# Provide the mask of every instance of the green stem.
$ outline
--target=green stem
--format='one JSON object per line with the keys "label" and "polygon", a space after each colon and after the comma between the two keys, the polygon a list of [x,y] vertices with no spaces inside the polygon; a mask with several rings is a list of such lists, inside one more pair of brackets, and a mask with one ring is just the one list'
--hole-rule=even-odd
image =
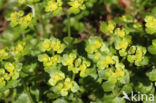
{"label": "green stem", "polygon": [[67,13],[68,26],[68,37],[71,37],[71,30],[70,25],[71,27],[70,22],[70,13]]}
{"label": "green stem", "polygon": [[30,4],[26,5],[32,9],[32,16],[35,17],[35,9],[33,5],[28,5]]}
{"label": "green stem", "polygon": [[24,88],[24,92],[28,95],[28,99],[29,98],[31,103],[35,103],[34,102],[31,96],[27,86],[26,85],[24,81],[22,81],[23,86]]}
{"label": "green stem", "polygon": [[72,78],[73,82],[75,78],[75,74],[73,73]]}

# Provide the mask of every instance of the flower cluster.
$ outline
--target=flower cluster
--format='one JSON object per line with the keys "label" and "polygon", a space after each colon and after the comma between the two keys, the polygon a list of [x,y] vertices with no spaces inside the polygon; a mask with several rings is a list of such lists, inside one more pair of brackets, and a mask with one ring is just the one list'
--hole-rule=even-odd
{"label": "flower cluster", "polygon": [[45,9],[46,12],[52,12],[52,15],[56,16],[60,14],[62,11],[63,10],[62,5],[63,4],[62,0],[48,0],[47,5]]}
{"label": "flower cluster", "polygon": [[84,10],[86,7],[84,4],[84,0],[69,0],[71,1],[67,3],[71,6],[69,9],[69,10],[71,13],[75,13],[76,14],[80,12],[80,10]]}
{"label": "flower cluster", "polygon": [[112,68],[107,69],[107,72],[106,70],[105,74],[108,79],[108,81],[113,82],[111,83],[116,83],[119,79],[119,82],[122,78],[123,77],[124,77],[126,73],[125,72],[124,68],[125,68],[123,64],[119,63],[121,64],[116,65],[116,69],[115,70]]}
{"label": "flower cluster", "polygon": [[55,86],[57,83],[65,78],[65,74],[60,71],[53,73],[52,75],[51,73],[51,78],[49,80],[49,84],[53,86]]}
{"label": "flower cluster", "polygon": [[103,46],[102,43],[102,39],[98,37],[90,37],[90,38],[87,42],[87,44],[85,50],[90,54],[92,54],[96,52]]}
{"label": "flower cluster", "polygon": [[99,60],[97,63],[97,67],[100,69],[104,69],[109,67],[109,65],[111,65],[115,64],[115,60],[114,62],[113,57],[109,56],[108,56],[104,57],[104,58]]}
{"label": "flower cluster", "polygon": [[[119,61],[119,57],[117,56],[115,56],[114,52],[110,49],[108,44],[106,42],[102,42],[104,41],[99,37],[91,37],[87,40],[86,47],[87,48],[85,48],[88,54],[88,57],[94,62],[98,69],[99,75],[102,72],[106,72],[101,76],[105,75],[106,77],[105,79],[109,81],[110,82],[115,84],[117,81],[118,80],[124,79],[122,78],[124,77],[126,73],[125,72],[125,66],[121,63]],[[94,46],[94,44],[98,44],[98,46]]]}
{"label": "flower cluster", "polygon": [[31,24],[32,18],[32,14],[30,13],[24,16],[24,11],[15,12],[17,11],[14,12],[10,14],[12,15],[10,16],[11,20],[11,25],[14,26],[20,25],[21,28],[25,29]]}
{"label": "flower cluster", "polygon": [[60,55],[54,55],[51,57],[50,57],[46,54],[42,54],[38,56],[38,59],[41,63],[42,61],[45,67],[55,66],[59,63],[61,62],[61,58]]}
{"label": "flower cluster", "polygon": [[115,49],[118,50],[119,50],[120,57],[121,56],[126,56],[127,55],[127,51],[126,51],[131,42],[131,36],[127,36],[123,38],[116,38],[115,45]]}
{"label": "flower cluster", "polygon": [[[79,86],[78,85],[74,80],[74,75],[79,73],[80,71],[80,76],[85,77],[83,76],[87,76],[87,67],[91,66],[90,65],[90,62],[85,59],[86,58],[81,57],[80,58],[76,52],[77,51],[73,51],[68,53],[64,53],[66,48],[66,45],[59,40],[53,37],[54,38],[48,39],[46,39],[42,41],[41,42],[39,45],[41,52],[42,53],[38,56],[38,60],[43,63],[44,69],[44,70],[50,74],[49,84],[51,85],[53,89],[52,90],[59,95],[63,96],[67,96],[69,91],[76,92],[79,90]],[[66,74],[67,71],[69,74]],[[72,80],[70,79],[72,76]],[[72,75],[69,75],[70,73]]]}
{"label": "flower cluster", "polygon": [[9,55],[6,50],[7,49],[0,49],[0,61],[4,59],[7,59]]}
{"label": "flower cluster", "polygon": [[135,65],[140,66],[149,64],[148,63],[148,58],[145,56],[146,52],[147,52],[145,47],[141,46],[132,46],[129,51],[129,53],[127,57],[128,61],[131,63],[135,63]]}
{"label": "flower cluster", "polygon": [[1,75],[0,82],[0,87],[2,87],[6,85],[7,83],[8,82],[12,80],[15,80],[19,78],[19,73],[22,65],[19,63],[15,63],[5,62],[4,65],[4,67],[0,69],[0,77]]}
{"label": "flower cluster", "polygon": [[17,58],[22,57],[27,54],[28,50],[27,46],[26,48],[26,43],[27,42],[22,41],[18,42],[15,46],[10,47],[10,53],[13,57]]}
{"label": "flower cluster", "polygon": [[155,34],[156,32],[156,18],[153,16],[146,16],[145,20],[146,24],[145,23],[146,28],[146,32],[150,34]]}
{"label": "flower cluster", "polygon": [[62,53],[65,48],[65,44],[61,43],[61,41],[55,38],[51,38],[53,39],[45,39],[41,44],[40,48],[42,52],[48,51],[52,50],[53,52]]}
{"label": "flower cluster", "polygon": [[101,25],[101,30],[102,32],[107,34],[112,33],[113,33],[116,26],[116,23],[115,22],[110,20],[108,23],[108,25],[106,22],[102,22]]}
{"label": "flower cluster", "polygon": [[[84,58],[83,57],[79,57],[76,59],[75,60],[71,65],[68,65],[68,71],[72,71],[75,75],[76,74],[80,72],[80,77],[86,77],[88,75],[87,72],[89,69],[88,67],[90,67],[91,63]],[[68,58],[68,60],[69,60],[69,59]]]}

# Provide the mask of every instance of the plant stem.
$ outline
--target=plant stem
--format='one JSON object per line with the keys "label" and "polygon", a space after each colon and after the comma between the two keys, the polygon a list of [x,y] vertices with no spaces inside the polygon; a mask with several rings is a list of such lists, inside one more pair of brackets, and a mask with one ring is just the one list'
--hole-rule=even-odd
{"label": "plant stem", "polygon": [[26,5],[32,9],[32,16],[35,17],[35,9],[33,5],[28,5],[30,4]]}
{"label": "plant stem", "polygon": [[71,30],[70,25],[71,27],[70,22],[70,13],[67,12],[67,16],[68,26],[68,37],[71,37]]}
{"label": "plant stem", "polygon": [[72,78],[73,82],[75,78],[75,74],[73,73]]}
{"label": "plant stem", "polygon": [[26,85],[24,81],[22,81],[23,86],[24,88],[24,92],[28,95],[28,99],[29,98],[31,103],[35,103],[34,102],[31,96],[27,86]]}

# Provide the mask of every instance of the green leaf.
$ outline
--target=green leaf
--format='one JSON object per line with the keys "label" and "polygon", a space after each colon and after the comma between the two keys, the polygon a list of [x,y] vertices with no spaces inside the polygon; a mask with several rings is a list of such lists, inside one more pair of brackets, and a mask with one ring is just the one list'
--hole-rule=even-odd
{"label": "green leaf", "polygon": [[78,84],[75,82],[73,84],[73,88],[72,86],[71,91],[75,93],[76,92],[80,89]]}
{"label": "green leaf", "polygon": [[20,80],[11,80],[13,81],[9,81],[7,85],[3,87],[0,88],[0,92],[2,92],[10,88],[14,88],[18,85],[19,85]]}
{"label": "green leaf", "polygon": [[55,103],[69,103],[64,99],[62,98],[61,100],[60,98],[52,102]]}
{"label": "green leaf", "polygon": [[124,91],[128,94],[132,92],[133,90],[133,85],[131,84],[125,84],[122,88],[120,92],[121,93]]}
{"label": "green leaf", "polygon": [[156,68],[154,69],[151,70],[153,71],[148,72],[147,75],[151,81],[156,81]]}
{"label": "green leaf", "polygon": [[119,97],[115,97],[113,100],[113,103],[126,103],[124,99]]}
{"label": "green leaf", "polygon": [[98,74],[101,79],[107,80],[108,79],[105,73],[106,73],[107,69],[103,69],[105,70],[98,70]]}
{"label": "green leaf", "polygon": [[148,47],[148,51],[152,54],[156,55],[156,47],[152,45]]}
{"label": "green leaf", "polygon": [[109,92],[113,90],[115,88],[115,84],[109,81],[107,81],[103,83],[102,86],[105,92]]}
{"label": "green leaf", "polygon": [[15,103],[31,103],[31,101],[26,93],[22,93],[22,95],[21,93],[15,101],[12,102]]}
{"label": "green leaf", "polygon": [[71,45],[74,39],[75,38],[69,37],[65,37],[63,40],[65,44],[70,45]]}
{"label": "green leaf", "polygon": [[106,33],[107,32],[106,27],[107,29],[107,24],[104,22],[102,22],[100,26],[101,31],[104,33]]}
{"label": "green leaf", "polygon": [[39,101],[40,97],[40,93],[39,89],[35,86],[34,86],[30,88],[30,91],[33,96],[34,96],[34,100]]}

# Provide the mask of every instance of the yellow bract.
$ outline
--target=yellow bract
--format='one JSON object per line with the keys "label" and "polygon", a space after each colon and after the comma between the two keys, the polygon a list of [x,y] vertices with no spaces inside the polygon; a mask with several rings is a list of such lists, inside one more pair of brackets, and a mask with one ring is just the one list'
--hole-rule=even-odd
{"label": "yellow bract", "polygon": [[115,75],[118,77],[123,77],[125,73],[124,72],[121,68],[117,68],[115,72]]}
{"label": "yellow bract", "polygon": [[20,12],[15,12],[11,13],[11,17],[10,15],[11,19],[11,25],[14,26],[18,25],[18,24],[23,28],[24,28],[28,27],[32,19],[32,17],[31,13],[30,13],[25,16],[24,15],[23,17],[24,13],[23,11],[18,11]]}
{"label": "yellow bract", "polygon": [[142,61],[143,54],[141,53],[143,52],[138,52],[140,53],[136,53],[135,58],[136,61]]}
{"label": "yellow bract", "polygon": [[58,59],[58,55],[57,57],[56,55],[52,57],[51,60],[53,63],[57,63]]}
{"label": "yellow bract", "polygon": [[75,1],[70,5],[74,8],[79,8],[80,7],[80,3],[77,1]]}
{"label": "yellow bract", "polygon": [[49,58],[45,56],[42,58],[43,63],[44,62],[45,63],[49,61]]}
{"label": "yellow bract", "polygon": [[16,47],[16,51],[20,51],[19,52],[23,50],[25,48],[20,44],[19,43]]}
{"label": "yellow bract", "polygon": [[52,41],[52,47],[54,51],[59,51],[60,47],[61,49],[61,45],[60,41]]}
{"label": "yellow bract", "polygon": [[0,51],[0,57],[3,56],[7,56],[9,54],[3,49],[1,50]]}
{"label": "yellow bract", "polygon": [[74,59],[70,58],[68,59],[67,59],[66,63],[65,61],[66,65],[70,65],[68,66],[73,65],[73,60]]}
{"label": "yellow bract", "polygon": [[69,90],[71,89],[73,85],[71,80],[68,78],[67,77],[64,83],[64,89],[68,91]]}
{"label": "yellow bract", "polygon": [[8,63],[5,65],[5,69],[9,72],[10,72],[10,73],[14,71],[15,67],[13,64],[9,63]]}
{"label": "yellow bract", "polygon": [[80,69],[81,72],[85,72],[87,68],[85,65],[80,65],[79,69]]}
{"label": "yellow bract", "polygon": [[117,28],[115,32],[117,36],[122,37],[122,38],[125,37],[125,33],[124,30],[120,30],[120,28]]}
{"label": "yellow bract", "polygon": [[101,55],[99,52],[96,52],[94,55],[94,60],[99,60]]}
{"label": "yellow bract", "polygon": [[46,9],[47,12],[51,11],[52,12],[58,9],[58,3],[53,1],[49,1],[47,6]]}
{"label": "yellow bract", "polygon": [[147,16],[146,22],[151,22],[155,19],[154,18],[153,16],[149,16],[148,18]]}
{"label": "yellow bract", "polygon": [[26,0],[18,0],[18,3],[23,4],[25,1]]}
{"label": "yellow bract", "polygon": [[108,64],[113,64],[114,62],[111,56],[107,56],[105,60],[105,63]]}
{"label": "yellow bract", "polygon": [[98,40],[94,42],[94,47],[96,48],[100,48],[102,45]]}
{"label": "yellow bract", "polygon": [[63,83],[58,83],[57,88],[59,91],[63,88],[64,84],[63,86]]}
{"label": "yellow bract", "polygon": [[119,45],[120,49],[126,49],[128,46],[128,42],[126,41],[122,41],[122,43],[121,41]]}
{"label": "yellow bract", "polygon": [[57,82],[61,80],[65,77],[63,73],[57,73],[53,75],[49,81],[49,83],[53,86],[55,86]]}
{"label": "yellow bract", "polygon": [[47,41],[45,41],[45,43],[44,41],[42,45],[45,50],[49,50],[51,47],[51,43]]}
{"label": "yellow bract", "polygon": [[115,27],[114,26],[113,24],[108,24],[107,29],[109,31],[113,31]]}

